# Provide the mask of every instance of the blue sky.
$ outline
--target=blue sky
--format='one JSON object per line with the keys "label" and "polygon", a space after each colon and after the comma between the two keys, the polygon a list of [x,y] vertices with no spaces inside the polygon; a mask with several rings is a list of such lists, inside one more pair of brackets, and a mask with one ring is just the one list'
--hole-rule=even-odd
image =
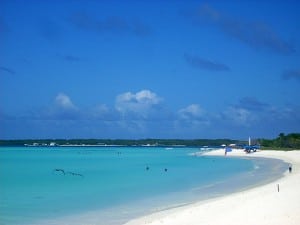
{"label": "blue sky", "polygon": [[1,0],[0,5],[0,139],[46,138],[202,138],[223,138],[246,139],[250,136],[255,137],[274,138],[280,133],[300,132],[300,18],[298,1],[167,1],[136,1],[56,0],[50,1],[26,0]]}

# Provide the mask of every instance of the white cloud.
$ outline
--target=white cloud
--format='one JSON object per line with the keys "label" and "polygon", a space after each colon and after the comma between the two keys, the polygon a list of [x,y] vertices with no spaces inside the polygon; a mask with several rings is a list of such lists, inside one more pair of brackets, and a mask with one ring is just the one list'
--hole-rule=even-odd
{"label": "white cloud", "polygon": [[85,110],[87,111],[87,118],[91,119],[95,119],[102,120],[108,122],[109,122],[113,121],[118,120],[119,117],[117,112],[116,111],[116,110],[110,108],[105,104],[100,104],[89,110]]}
{"label": "white cloud", "polygon": [[54,100],[54,104],[53,104],[46,108],[40,116],[42,118],[62,120],[73,120],[81,118],[83,115],[77,106],[73,104],[70,97],[67,95],[63,93],[59,93],[55,98]]}
{"label": "white cloud", "polygon": [[110,111],[109,107],[107,105],[103,104],[99,105],[94,108],[94,114],[97,115],[104,115],[109,113]]}
{"label": "white cloud", "polygon": [[205,111],[197,104],[192,104],[184,108],[179,110],[178,113],[180,118],[183,119],[199,119],[203,117],[205,113]]}
{"label": "white cloud", "polygon": [[116,110],[123,114],[128,114],[132,113],[139,116],[146,117],[155,110],[155,108],[161,104],[162,100],[156,93],[152,92],[149,90],[143,90],[136,93],[127,92],[119,95],[116,97],[116,101],[115,106]]}
{"label": "white cloud", "polygon": [[237,107],[229,107],[225,112],[224,110],[223,114],[226,118],[227,119],[233,122],[238,125],[249,126],[250,126],[251,122],[253,122],[255,119],[253,114],[248,110],[243,108]]}
{"label": "white cloud", "polygon": [[181,130],[185,132],[190,132],[192,131],[194,132],[205,129],[209,126],[210,126],[210,120],[209,115],[200,105],[196,104],[191,104],[186,107],[179,110],[178,109],[177,115],[178,120],[174,120],[174,125],[176,130]]}
{"label": "white cloud", "polygon": [[63,93],[60,93],[56,96],[55,101],[56,106],[60,107],[60,108],[68,110],[71,109],[75,109],[77,108],[72,102],[70,98],[70,97]]}
{"label": "white cloud", "polygon": [[[115,107],[111,107],[105,104],[100,104],[87,108],[82,108],[73,103],[70,97],[64,93],[60,93],[55,96],[52,104],[44,108],[40,111],[32,112],[28,115],[11,117],[2,114],[2,122],[6,127],[10,127],[15,124],[24,130],[31,126],[30,130],[39,129],[39,133],[47,132],[54,137],[73,137],[80,137],[89,138],[93,137],[124,138],[146,138],[150,137],[165,138],[173,138],[178,137],[182,138],[231,137],[246,137],[252,133],[258,136],[272,135],[276,135],[281,132],[287,133],[299,130],[300,112],[300,105],[270,106],[252,98],[244,98],[236,104],[230,105],[222,110],[217,112],[213,112],[202,108],[199,104],[192,104],[176,111],[171,111],[165,106],[162,98],[155,93],[148,90],[142,90],[136,93],[128,92],[116,96]],[[12,130],[10,135],[15,135]],[[269,127],[274,128],[270,131]]]}

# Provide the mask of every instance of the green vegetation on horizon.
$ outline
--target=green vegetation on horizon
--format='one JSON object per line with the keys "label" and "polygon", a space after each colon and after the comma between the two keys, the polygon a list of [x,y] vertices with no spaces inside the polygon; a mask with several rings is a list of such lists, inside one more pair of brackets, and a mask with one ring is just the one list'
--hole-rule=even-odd
{"label": "green vegetation on horizon", "polygon": [[[28,139],[24,140],[0,140],[0,146],[22,146],[26,144],[29,145],[36,143],[39,145],[54,143],[58,145],[111,145],[134,146],[150,145],[155,146],[210,146],[219,146],[223,144],[229,145],[233,143],[239,145],[244,145],[248,144],[248,141],[244,141],[228,139],[141,139],[137,140],[127,139]],[[300,149],[300,133],[291,133],[287,135],[280,133],[278,137],[274,139],[264,139],[262,138],[254,140],[252,144],[259,144],[264,148],[271,149],[269,148],[278,149]]]}
{"label": "green vegetation on horizon", "polygon": [[0,146],[22,146],[26,144],[31,145],[35,143],[38,145],[54,143],[58,145],[110,145],[133,146],[140,146],[144,145],[159,146],[219,146],[223,144],[229,144],[233,143],[244,144],[244,142],[239,141],[235,140],[225,139],[140,139],[136,140],[128,139],[35,139],[29,139],[25,140],[0,140]]}
{"label": "green vegetation on horizon", "polygon": [[287,150],[292,149],[300,149],[300,133],[291,133],[287,135],[283,134],[285,133],[280,133],[278,137],[272,140],[264,139],[258,139],[259,144],[265,148],[270,149],[270,148],[275,149]]}

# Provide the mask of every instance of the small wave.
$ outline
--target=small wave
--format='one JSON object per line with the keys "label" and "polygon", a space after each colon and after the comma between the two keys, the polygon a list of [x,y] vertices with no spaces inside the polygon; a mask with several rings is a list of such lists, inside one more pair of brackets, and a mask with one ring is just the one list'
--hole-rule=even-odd
{"label": "small wave", "polygon": [[254,165],[254,169],[256,170],[260,169],[260,166],[256,165]]}

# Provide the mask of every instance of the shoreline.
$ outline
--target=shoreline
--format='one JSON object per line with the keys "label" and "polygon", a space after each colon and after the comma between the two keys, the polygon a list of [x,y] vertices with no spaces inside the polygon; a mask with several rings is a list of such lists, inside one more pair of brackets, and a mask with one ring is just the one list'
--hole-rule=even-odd
{"label": "shoreline", "polygon": [[[247,225],[257,225],[255,224],[266,225],[280,224],[295,225],[300,223],[300,151],[278,151],[268,150],[247,154],[241,150],[233,150],[232,152],[228,152],[226,157],[254,157],[273,158],[282,160],[292,165],[292,173],[289,173],[287,169],[283,177],[269,183],[258,186],[251,187],[243,191],[236,192],[228,195],[198,202],[186,206],[159,212],[139,218],[131,220],[123,225],[140,225],[144,224],[153,225],[197,225],[201,224],[226,225],[238,225],[242,224]],[[224,149],[204,153],[203,155],[224,156]]]}

